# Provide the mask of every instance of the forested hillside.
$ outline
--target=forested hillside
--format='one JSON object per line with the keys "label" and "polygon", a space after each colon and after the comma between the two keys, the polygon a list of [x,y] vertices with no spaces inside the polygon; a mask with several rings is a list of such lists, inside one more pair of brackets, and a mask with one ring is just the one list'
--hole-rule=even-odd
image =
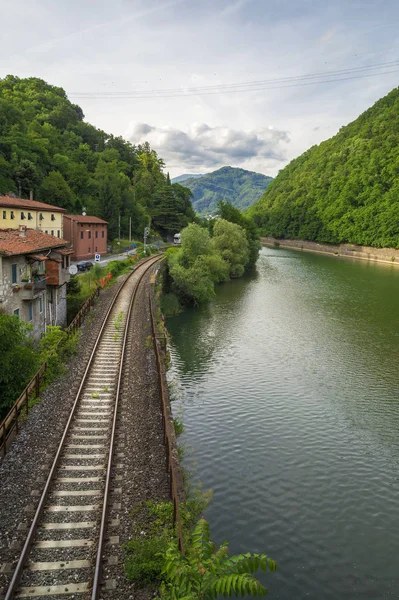
{"label": "forested hillside", "polygon": [[246,209],[260,198],[266,188],[272,180],[272,178],[261,174],[238,168],[228,167],[224,167],[211,173],[195,179],[187,179],[182,182],[183,185],[191,190],[193,194],[193,206],[196,212],[200,214],[213,214],[217,212],[217,204],[220,199],[229,202],[240,209]]}
{"label": "forested hillside", "polygon": [[21,79],[10,75],[0,80],[0,192],[4,194],[12,191],[23,197],[28,197],[31,189],[35,199],[66,208],[69,212],[80,212],[85,206],[87,213],[106,219],[109,223],[109,238],[116,237],[118,230],[118,218],[120,213],[122,234],[127,234],[129,217],[132,217],[132,231],[140,234],[151,218],[152,227],[164,235],[178,231],[194,219],[190,191],[178,184],[171,184],[169,177],[163,173],[164,162],[147,143],[135,146],[121,137],[115,137],[85,122],[83,113],[80,107],[70,102],[63,88],[52,86],[37,78]]}
{"label": "forested hillside", "polygon": [[259,201],[249,210],[263,233],[282,238],[303,239],[334,243],[346,242],[381,247],[399,247],[399,87],[395,89],[347,126],[342,128],[336,136],[310,149],[282,170]]}

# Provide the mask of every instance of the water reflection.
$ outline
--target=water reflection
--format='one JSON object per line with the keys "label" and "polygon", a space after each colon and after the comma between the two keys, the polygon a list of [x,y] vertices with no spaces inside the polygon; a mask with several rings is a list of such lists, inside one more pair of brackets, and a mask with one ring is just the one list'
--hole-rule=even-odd
{"label": "water reflection", "polygon": [[195,450],[199,478],[216,492],[209,514],[217,542],[229,539],[232,551],[266,551],[281,564],[277,577],[266,580],[273,598],[360,600],[397,597],[399,586],[397,563],[399,538],[396,534],[398,505],[399,373],[397,368],[399,321],[396,307],[399,290],[399,269],[284,250],[262,250],[257,277],[235,281],[218,289],[217,297],[206,307],[185,313],[167,322],[172,335],[173,374],[180,381],[186,431],[183,437]]}

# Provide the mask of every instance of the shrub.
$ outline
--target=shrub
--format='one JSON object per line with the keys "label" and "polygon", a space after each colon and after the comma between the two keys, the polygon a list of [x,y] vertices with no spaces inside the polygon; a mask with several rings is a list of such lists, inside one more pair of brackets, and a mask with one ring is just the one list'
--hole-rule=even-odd
{"label": "shrub", "polygon": [[22,392],[24,388],[39,367],[40,363],[38,354],[34,348],[32,339],[29,334],[32,327],[17,317],[3,314],[0,314],[0,354],[1,358],[0,377],[0,418],[5,417],[8,411]]}

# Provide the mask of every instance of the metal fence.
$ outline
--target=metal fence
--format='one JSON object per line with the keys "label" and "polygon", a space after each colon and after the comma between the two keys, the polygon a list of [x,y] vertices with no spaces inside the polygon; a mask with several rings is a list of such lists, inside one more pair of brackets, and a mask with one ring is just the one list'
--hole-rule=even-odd
{"label": "metal fence", "polygon": [[[26,417],[29,411],[29,404],[30,400],[38,397],[40,393],[40,385],[46,371],[47,363],[43,363],[23,391],[18,399],[12,407],[0,426],[0,458],[5,456],[7,452],[7,443],[14,433],[18,433],[20,417]],[[69,335],[75,332],[81,325],[83,318],[93,305],[100,292],[98,286],[96,289],[84,303],[75,317],[65,331]]]}
{"label": "metal fence", "polygon": [[184,555],[184,543],[182,525],[180,510],[180,505],[185,499],[184,485],[179,463],[172,411],[171,411],[168,387],[162,354],[160,340],[165,341],[165,336],[159,334],[157,329],[154,287],[152,283],[150,290],[150,311],[153,337],[161,396],[161,408],[163,420],[164,436],[164,440],[166,448],[167,466],[170,477],[170,488],[174,509],[173,519],[176,529],[180,552]]}

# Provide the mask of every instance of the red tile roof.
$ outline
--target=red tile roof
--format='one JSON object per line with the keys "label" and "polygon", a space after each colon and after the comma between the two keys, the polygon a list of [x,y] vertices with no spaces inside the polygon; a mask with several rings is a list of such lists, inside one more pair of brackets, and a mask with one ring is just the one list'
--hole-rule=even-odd
{"label": "red tile roof", "polygon": [[79,223],[100,223],[107,224],[108,222],[99,218],[94,216],[80,215],[73,215],[67,214],[63,216]]}
{"label": "red tile roof", "polygon": [[26,199],[18,198],[11,197],[6,195],[7,196],[0,196],[0,207],[6,207],[23,209],[30,210],[28,209],[36,210],[56,212],[66,212],[65,209],[55,206],[41,202]]}
{"label": "red tile roof", "polygon": [[63,239],[55,237],[33,229],[25,229],[26,236],[21,236],[21,232],[17,229],[0,229],[0,255],[13,256],[11,255],[28,254],[34,252],[43,251],[56,248],[61,247],[70,246],[69,242]]}

